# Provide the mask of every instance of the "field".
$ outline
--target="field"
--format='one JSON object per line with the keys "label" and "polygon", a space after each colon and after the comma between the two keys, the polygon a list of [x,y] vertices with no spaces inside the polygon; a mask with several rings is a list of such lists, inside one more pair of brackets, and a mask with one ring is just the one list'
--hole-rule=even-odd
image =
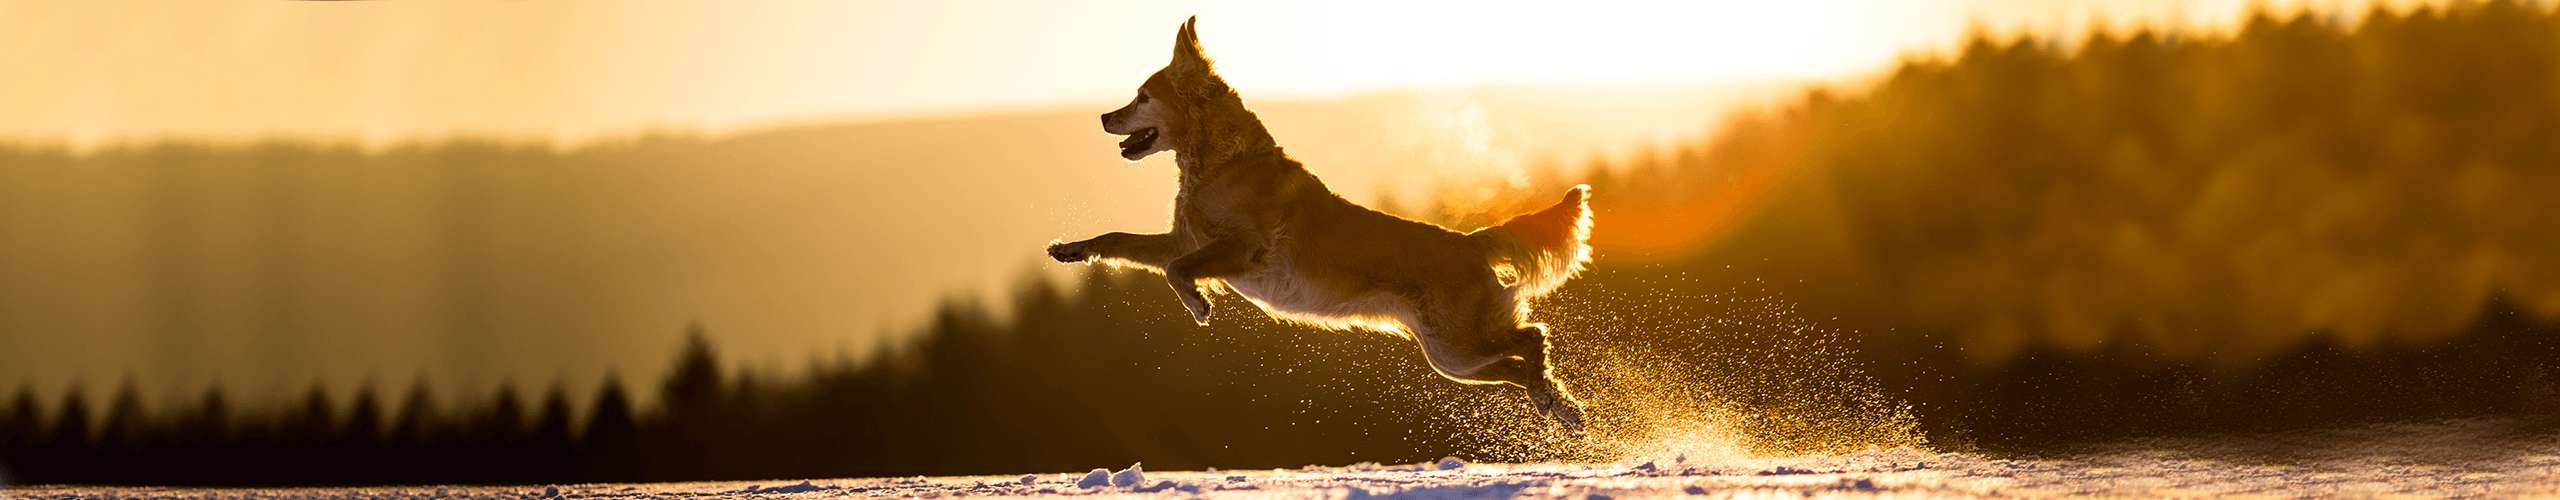
{"label": "field", "polygon": [[1338,498],[1390,495],[1431,498],[1552,497],[1602,498],[1689,495],[1777,498],[1805,496],[2386,496],[2390,495],[2511,497],[2560,494],[2560,436],[2549,424],[2482,419],[2369,426],[2321,431],[2124,442],[2039,459],[1901,449],[1783,458],[1709,457],[1637,457],[1609,463],[1470,464],[1454,458],[1432,463],[1235,471],[1129,471],[1125,464],[1109,472],[1045,472],[1019,475],[879,478],[688,483],[265,489],[114,488],[44,487],[4,491],[10,496],[32,498],[180,497],[185,498],[370,497],[481,498],[775,498],[1017,496],[1228,496]]}

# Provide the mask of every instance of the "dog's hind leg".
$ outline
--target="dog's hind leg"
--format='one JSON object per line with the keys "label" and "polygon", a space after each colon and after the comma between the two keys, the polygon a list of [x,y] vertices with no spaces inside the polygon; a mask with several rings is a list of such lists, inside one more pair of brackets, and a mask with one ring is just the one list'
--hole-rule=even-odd
{"label": "dog's hind leg", "polygon": [[1163,268],[1169,284],[1198,323],[1204,326],[1208,324],[1210,312],[1208,300],[1198,286],[1197,280],[1229,277],[1253,269],[1256,265],[1257,253],[1235,238],[1222,238],[1174,259]]}
{"label": "dog's hind leg", "polygon": [[1535,409],[1572,433],[1581,434],[1583,427],[1580,405],[1551,374],[1547,361],[1545,331],[1542,325],[1518,325],[1510,308],[1453,308],[1453,310],[1424,311],[1412,327],[1431,365],[1443,376],[1459,382],[1478,384],[1506,384],[1524,388]]}
{"label": "dog's hind leg", "polygon": [[1152,271],[1163,272],[1171,261],[1182,254],[1178,239],[1170,234],[1140,234],[1113,232],[1085,240],[1068,243],[1053,243],[1046,249],[1049,255],[1060,262],[1071,263],[1099,260],[1116,264],[1143,268]]}
{"label": "dog's hind leg", "polygon": [[1534,406],[1572,432],[1579,433],[1583,426],[1581,404],[1553,374],[1553,366],[1548,361],[1549,344],[1546,340],[1547,328],[1544,324],[1531,323],[1517,328],[1513,333],[1514,353],[1522,358],[1529,371],[1525,376],[1526,380],[1518,382],[1527,392]]}

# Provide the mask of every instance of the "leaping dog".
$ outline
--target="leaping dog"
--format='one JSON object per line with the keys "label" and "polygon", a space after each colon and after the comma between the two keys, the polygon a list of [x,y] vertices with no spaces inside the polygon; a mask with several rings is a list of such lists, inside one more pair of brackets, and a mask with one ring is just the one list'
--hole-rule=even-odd
{"label": "leaping dog", "polygon": [[1525,389],[1535,408],[1569,431],[1579,433],[1583,424],[1579,402],[1553,377],[1548,359],[1548,330],[1543,324],[1524,322],[1532,301],[1563,285],[1590,263],[1588,186],[1575,186],[1551,207],[1467,234],[1378,212],[1343,199],[1280,149],[1259,120],[1216,72],[1198,44],[1194,17],[1179,28],[1170,64],[1148,77],[1128,105],[1100,116],[1104,131],[1127,138],[1119,143],[1120,155],[1132,163],[1165,150],[1175,152],[1179,182],[1170,231],[1160,234],[1111,233],[1076,242],[1051,244],[1046,252],[1060,262],[1101,262],[1161,272],[1197,323],[1207,326],[1211,311],[1203,286],[1228,288],[1277,319],[1331,329],[1379,331],[1415,339],[1438,374],[1465,384],[1509,384]]}

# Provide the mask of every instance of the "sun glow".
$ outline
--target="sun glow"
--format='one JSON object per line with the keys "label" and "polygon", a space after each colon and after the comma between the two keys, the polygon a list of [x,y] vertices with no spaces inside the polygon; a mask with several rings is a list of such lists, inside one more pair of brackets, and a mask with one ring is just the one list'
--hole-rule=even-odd
{"label": "sun glow", "polygon": [[1140,76],[1164,63],[1173,30],[1185,16],[1199,15],[1205,44],[1238,89],[1260,101],[1406,88],[1520,84],[1678,84],[1851,78],[1883,68],[1905,53],[1950,48],[1971,28],[2077,31],[2092,24],[2224,24],[2244,10],[2237,0],[2174,2],[2083,0],[2022,3],[2015,0],[1727,2],[1600,0],[1589,2],[1243,2],[1160,0],[1102,4],[1016,1],[894,2],[782,1],[738,3],[564,1],[544,2],[178,3],[107,1],[0,5],[0,65],[25,69],[0,83],[0,137],[86,146],[170,137],[245,139],[280,135],[345,139],[375,144],[467,134],[577,142],[653,129],[724,132],[778,123],[968,113],[1023,107],[1089,106],[1123,100]]}
{"label": "sun glow", "polygon": [[1502,3],[1401,2],[1308,8],[1303,4],[1229,4],[1203,9],[1203,43],[1220,59],[1222,71],[1241,87],[1262,86],[1285,93],[1335,92],[1394,87],[1496,84],[1666,82],[1818,78],[1852,72],[1890,61],[1898,49],[1885,26],[1895,20],[1894,9],[1863,8],[1842,2]]}

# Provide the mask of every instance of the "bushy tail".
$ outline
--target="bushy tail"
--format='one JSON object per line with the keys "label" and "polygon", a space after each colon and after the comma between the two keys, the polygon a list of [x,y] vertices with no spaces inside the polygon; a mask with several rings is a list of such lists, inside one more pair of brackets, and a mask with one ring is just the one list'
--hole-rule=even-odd
{"label": "bushy tail", "polygon": [[1540,297],[1552,291],[1580,272],[1591,259],[1588,241],[1593,218],[1587,203],[1590,189],[1588,185],[1577,185],[1569,191],[1561,202],[1538,212],[1514,218],[1499,225],[1478,230],[1467,236],[1485,251],[1489,263],[1506,285],[1512,287],[1522,299]]}

